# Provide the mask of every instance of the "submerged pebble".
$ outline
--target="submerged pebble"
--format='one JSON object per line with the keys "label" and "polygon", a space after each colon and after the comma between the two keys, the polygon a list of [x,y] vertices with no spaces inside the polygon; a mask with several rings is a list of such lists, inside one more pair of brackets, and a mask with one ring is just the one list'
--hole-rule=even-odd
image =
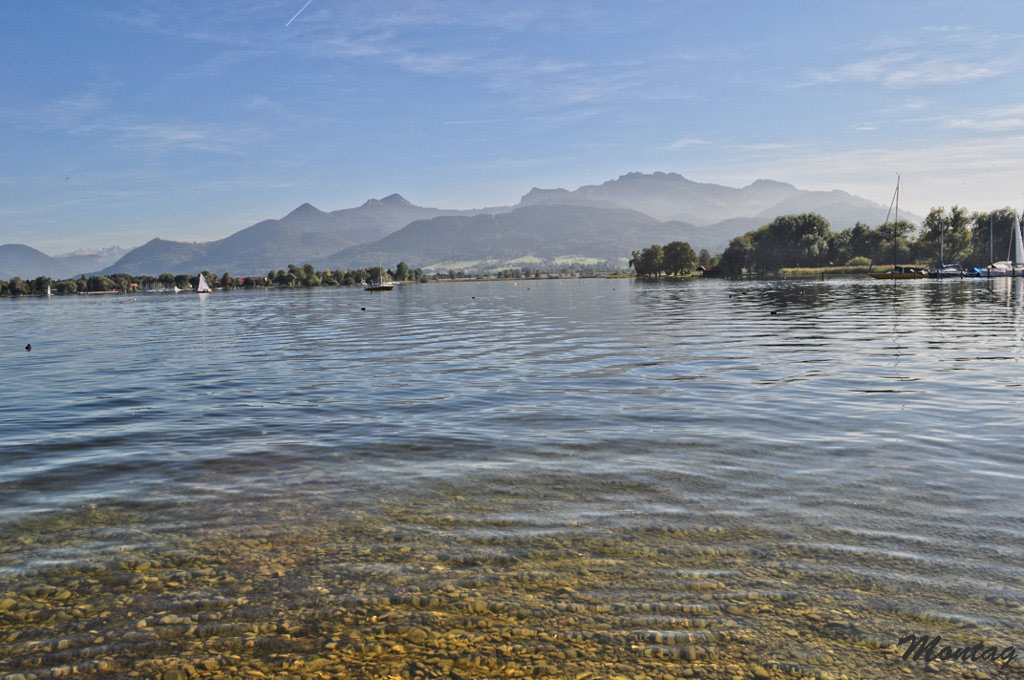
{"label": "submerged pebble", "polygon": [[[1005,640],[1006,630],[946,618],[924,621],[921,608],[947,601],[954,591],[942,585],[940,567],[896,557],[886,561],[891,572],[936,578],[908,593],[895,581],[866,576],[881,565],[878,556],[844,552],[839,562],[824,540],[791,541],[791,537],[743,524],[695,527],[634,526],[629,532],[600,522],[562,525],[538,532],[505,520],[524,509],[515,493],[482,498],[465,489],[450,495],[441,490],[431,502],[382,500],[373,514],[294,506],[224,524],[193,525],[113,554],[101,552],[75,565],[39,566],[16,573],[0,603],[0,677],[69,677],[78,673],[102,673],[168,680],[247,677],[466,678],[739,678],[754,680],[793,678],[888,678],[904,667],[896,649],[866,642],[893,640],[893,631],[928,629],[946,636]],[[56,532],[52,521],[25,522],[18,530],[65,552],[84,548],[90,515],[63,517]],[[998,606],[984,597],[959,594],[960,609],[982,620]],[[142,519],[126,512],[103,513],[105,533]],[[1021,621],[1021,610],[999,608],[1004,621]],[[9,551],[0,567],[24,562]]]}

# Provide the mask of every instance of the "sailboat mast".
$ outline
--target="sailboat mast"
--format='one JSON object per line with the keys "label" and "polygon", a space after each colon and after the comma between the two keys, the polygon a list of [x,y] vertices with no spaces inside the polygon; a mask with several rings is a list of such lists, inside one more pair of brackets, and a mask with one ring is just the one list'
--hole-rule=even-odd
{"label": "sailboat mast", "polygon": [[944,218],[940,223],[940,269],[944,263],[944,231],[945,223]]}
{"label": "sailboat mast", "polygon": [[1006,258],[1007,262],[1012,260],[1012,255],[1014,244],[1015,234],[1012,233],[1010,239],[1008,243],[1008,249]]}
{"label": "sailboat mast", "polygon": [[899,196],[900,188],[900,175],[898,175],[895,196],[895,206],[893,228],[893,262],[894,272],[897,265],[898,237],[898,224],[899,220],[898,215]]}

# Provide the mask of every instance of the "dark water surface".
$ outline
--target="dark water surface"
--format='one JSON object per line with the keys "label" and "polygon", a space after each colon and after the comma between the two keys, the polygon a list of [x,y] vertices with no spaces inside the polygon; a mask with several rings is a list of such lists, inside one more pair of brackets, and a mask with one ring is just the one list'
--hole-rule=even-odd
{"label": "dark water surface", "polygon": [[943,644],[1013,646],[1024,656],[1024,285],[1020,280],[880,282],[852,279],[823,282],[695,282],[648,284],[624,280],[533,281],[405,286],[384,294],[348,289],[0,300],[0,678],[29,677],[675,678],[928,677],[1021,677],[1022,662],[901,660],[894,643],[907,632],[943,636]]}

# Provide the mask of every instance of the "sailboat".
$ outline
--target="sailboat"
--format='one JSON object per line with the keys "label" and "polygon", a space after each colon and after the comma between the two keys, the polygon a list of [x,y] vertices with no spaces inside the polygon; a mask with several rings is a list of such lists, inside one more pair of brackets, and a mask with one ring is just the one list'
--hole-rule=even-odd
{"label": "sailboat", "polygon": [[[898,176],[893,201],[890,206],[890,210],[895,206],[893,226],[893,255],[894,263],[891,269],[885,272],[871,272],[869,266],[869,275],[876,279],[905,279],[924,278],[928,275],[926,271],[920,268],[895,264],[896,253],[898,241],[897,237],[898,221],[898,206],[900,186],[900,179]],[[886,221],[883,227],[888,223],[888,215],[887,213]]]}
{"label": "sailboat", "polygon": [[1012,240],[1011,249],[1013,253],[1013,259],[991,263],[980,275],[987,278],[992,277],[1003,277],[1024,276],[1024,241],[1022,241],[1020,218],[1015,212],[1014,219],[1014,229],[1012,233]]}
{"label": "sailboat", "polygon": [[372,280],[366,283],[363,290],[372,291],[386,291],[393,290],[394,284],[391,280],[385,281],[384,279],[385,271],[382,265],[382,258],[379,253],[379,266],[378,268],[379,276],[378,280],[374,281]]}
{"label": "sailboat", "polygon": [[933,278],[964,277],[964,272],[959,264],[948,264],[944,263],[944,223],[940,231],[940,244],[939,265],[937,269],[929,270],[928,275]]}
{"label": "sailboat", "polygon": [[47,297],[52,297],[51,285],[47,285],[46,294]]}
{"label": "sailboat", "polygon": [[197,293],[211,293],[211,289],[205,279],[204,275],[201,273],[199,277],[199,281],[197,287]]}

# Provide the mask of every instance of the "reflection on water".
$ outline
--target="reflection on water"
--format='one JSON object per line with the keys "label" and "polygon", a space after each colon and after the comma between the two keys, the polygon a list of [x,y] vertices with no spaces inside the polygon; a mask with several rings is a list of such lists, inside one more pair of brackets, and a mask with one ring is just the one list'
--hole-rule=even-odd
{"label": "reflection on water", "polygon": [[[857,677],[926,676],[925,662],[902,662],[892,645],[906,632],[936,633],[953,642],[1023,646],[1022,463],[1014,439],[1021,426],[1022,281],[849,281],[646,283],[606,280],[408,286],[384,296],[341,290],[0,301],[0,368],[7,388],[0,418],[0,677],[389,677]],[[1005,669],[988,661],[940,664],[950,678],[1021,671],[1018,659]]]}

